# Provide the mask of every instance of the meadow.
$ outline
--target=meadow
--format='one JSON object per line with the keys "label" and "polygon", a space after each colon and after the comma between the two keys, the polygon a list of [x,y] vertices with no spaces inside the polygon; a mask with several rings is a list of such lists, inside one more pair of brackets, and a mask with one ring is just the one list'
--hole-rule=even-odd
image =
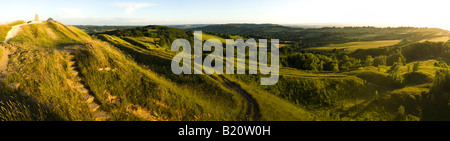
{"label": "meadow", "polygon": [[358,49],[365,49],[382,47],[387,46],[392,46],[397,44],[402,40],[382,40],[380,41],[370,41],[354,42],[350,42],[339,44],[331,44],[321,47],[314,47],[306,48],[305,50],[309,51],[314,50],[328,50],[328,51],[332,50],[337,49],[337,50],[344,49],[347,51],[354,51]]}

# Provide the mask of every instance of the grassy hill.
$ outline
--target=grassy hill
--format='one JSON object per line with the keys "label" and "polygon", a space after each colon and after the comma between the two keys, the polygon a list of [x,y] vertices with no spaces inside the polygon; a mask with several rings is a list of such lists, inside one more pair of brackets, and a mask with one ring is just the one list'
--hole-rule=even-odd
{"label": "grassy hill", "polygon": [[[270,24],[258,25],[243,25],[239,24],[223,25],[221,30],[203,32],[203,40],[215,38],[224,42],[225,36],[234,35],[230,38],[252,38],[281,37],[287,39],[297,38],[304,42],[328,38],[316,44],[324,44],[327,49],[345,47],[366,48],[352,52],[315,51],[295,50],[295,42],[305,45],[314,45],[309,43],[301,43],[297,40],[286,40],[280,56],[280,79],[276,85],[268,86],[259,85],[262,74],[248,75],[176,75],[172,73],[170,63],[177,52],[170,51],[170,46],[174,39],[183,38],[192,41],[195,36],[192,31],[162,26],[149,26],[115,30],[89,35],[80,29],[57,22],[45,22],[41,24],[25,24],[21,32],[10,43],[0,45],[11,52],[5,76],[0,85],[0,120],[96,120],[96,113],[92,109],[92,102],[86,102],[86,93],[79,90],[75,82],[79,82],[93,98],[93,102],[99,105],[99,110],[106,112],[109,116],[103,120],[122,121],[156,120],[161,121],[199,120],[216,121],[266,120],[272,121],[325,120],[448,120],[450,114],[448,105],[448,79],[449,44],[442,42],[416,42],[426,39],[433,39],[446,34],[444,30],[436,29],[402,28],[386,29],[368,27],[360,28],[338,28],[298,29]],[[217,27],[206,26],[213,30]],[[389,46],[380,48],[375,46]]]}
{"label": "grassy hill", "polygon": [[[82,93],[73,88],[71,81],[79,79],[72,75],[70,54],[64,53],[69,50],[74,52],[75,64],[81,80],[100,106],[101,110],[111,114],[106,120],[227,120],[311,120],[312,116],[305,110],[282,99],[266,93],[261,96],[247,90],[233,89],[246,86],[230,82],[227,77],[200,75],[174,75],[170,70],[170,61],[176,53],[167,50],[167,44],[163,44],[162,39],[169,40],[180,37],[193,38],[185,31],[164,27],[151,26],[141,30],[146,31],[150,34],[156,33],[159,38],[145,36],[120,36],[101,34],[92,37],[75,27],[67,26],[57,22],[46,22],[42,24],[28,24],[23,26],[22,32],[8,44],[2,45],[14,52],[9,59],[8,74],[2,83],[1,90],[9,93],[7,97],[3,97],[0,106],[7,110],[0,111],[0,119],[6,120],[94,120],[94,114],[90,109],[90,105],[83,100],[84,98]],[[249,110],[246,100],[243,96],[244,93],[251,93],[252,100],[256,98],[259,109]],[[21,105],[29,105],[30,102],[37,106],[22,107]]]}
{"label": "grassy hill", "polygon": [[[369,44],[374,45],[369,42],[381,42],[392,41],[391,43],[380,44],[380,46],[372,46],[375,47],[399,45],[399,46],[420,41],[447,41],[446,38],[450,33],[446,30],[434,28],[423,28],[405,27],[387,28],[365,27],[333,27],[311,28],[292,27],[270,24],[223,24],[221,25],[210,25],[203,27],[192,28],[188,30],[201,30],[204,32],[211,32],[220,34],[237,35],[246,38],[280,39],[280,43],[284,46],[290,46],[297,50],[305,49],[307,51],[329,49],[328,47],[334,47],[338,45],[336,48],[352,48],[349,50],[354,51],[352,44],[365,44],[366,41]],[[356,47],[356,49],[363,48],[363,49],[368,47]]]}
{"label": "grassy hill", "polygon": [[88,25],[72,25],[75,27],[87,33],[88,34],[93,34],[105,32],[109,31],[125,29],[133,29],[141,26],[106,26]]}
{"label": "grassy hill", "polygon": [[[118,37],[113,35],[101,34],[96,36],[97,37],[114,45],[123,51],[129,54],[139,63],[148,66],[151,70],[180,85],[195,90],[196,94],[203,94],[206,96],[212,93],[217,93],[217,96],[222,96],[224,95],[213,91],[217,91],[218,87],[224,90],[220,91],[229,91],[236,96],[239,96],[238,92],[230,87],[230,85],[225,82],[231,81],[237,87],[242,88],[245,92],[250,94],[256,101],[260,111],[261,117],[257,117],[261,120],[312,120],[313,115],[311,115],[301,107],[297,107],[287,101],[269,94],[268,92],[260,89],[246,89],[247,85],[225,75],[222,77],[214,75],[215,76],[199,75],[186,75],[178,76],[171,73],[170,66],[170,62],[175,54],[174,52],[169,52],[161,48],[147,48],[147,46],[151,46],[154,44],[142,42],[138,43],[134,42],[128,42],[123,39],[131,39],[138,40],[145,37],[129,37],[131,36]],[[224,102],[227,103],[228,99],[224,99]],[[210,84],[218,85],[212,87]],[[218,102],[217,99],[213,102]]]}
{"label": "grassy hill", "polygon": [[[100,109],[109,112],[112,116],[107,120],[237,120],[244,119],[244,115],[240,113],[243,108],[242,99],[213,82],[209,83],[202,81],[212,81],[201,77],[187,78],[186,79],[198,79],[200,84],[208,84],[206,92],[197,90],[201,86],[191,87],[175,83],[161,75],[154,72],[144,65],[140,65],[117,48],[108,43],[92,38],[77,28],[68,26],[55,22],[25,25],[19,35],[11,41],[10,48],[16,48],[15,52],[11,57],[8,69],[10,73],[4,80],[4,84],[21,84],[18,88],[13,91],[28,93],[30,99],[36,99],[36,103],[44,106],[34,112],[45,111],[36,118],[31,118],[27,120],[92,120],[92,115],[89,111],[87,103],[82,101],[82,94],[71,88],[68,80],[74,79],[69,73],[70,61],[63,50],[74,50],[77,62],[76,64],[86,85],[94,96],[96,101],[101,105]],[[18,117],[10,116],[9,113],[2,113],[3,120],[10,120],[21,119]],[[100,71],[100,68],[109,68],[108,71]],[[216,93],[210,96],[209,93]]]}

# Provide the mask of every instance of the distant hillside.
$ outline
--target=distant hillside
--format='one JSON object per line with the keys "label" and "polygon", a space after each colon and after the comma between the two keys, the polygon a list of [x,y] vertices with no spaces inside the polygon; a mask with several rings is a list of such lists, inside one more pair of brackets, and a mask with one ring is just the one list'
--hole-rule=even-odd
{"label": "distant hillside", "polygon": [[187,30],[201,30],[205,32],[213,32],[223,34],[229,34],[233,35],[249,33],[253,33],[274,32],[282,32],[287,31],[292,29],[293,28],[274,24],[222,24],[220,25],[209,25],[204,27],[190,28]]}
{"label": "distant hillside", "polygon": [[177,39],[181,38],[186,39],[193,41],[193,32],[171,27],[153,25],[149,25],[149,26],[142,27],[138,27],[133,29],[129,29],[117,30],[103,32],[97,34],[105,34],[117,36],[123,36],[140,37],[144,37],[155,38],[158,45],[162,47],[165,47],[170,48],[172,42]]}
{"label": "distant hillside", "polygon": [[187,24],[185,25],[164,25],[168,27],[172,27],[182,29],[186,29],[197,28],[207,26],[210,24]]}
{"label": "distant hillside", "polygon": [[116,30],[128,29],[132,29],[141,26],[106,26],[88,25],[73,25],[73,26],[78,28],[89,34],[93,34],[98,33],[109,31]]}
{"label": "distant hillside", "polygon": [[205,32],[212,32],[220,34],[238,35],[245,38],[255,38],[276,39],[280,39],[280,43],[292,46],[298,50],[302,48],[317,47],[325,46],[331,44],[340,44],[352,42],[369,41],[394,40],[400,40],[399,45],[416,42],[429,39],[441,38],[449,36],[450,32],[446,30],[435,28],[423,28],[407,27],[387,28],[365,27],[333,27],[311,28],[307,28],[291,27],[272,24],[224,24],[220,25],[211,25],[203,27],[193,28],[188,30],[201,30]]}

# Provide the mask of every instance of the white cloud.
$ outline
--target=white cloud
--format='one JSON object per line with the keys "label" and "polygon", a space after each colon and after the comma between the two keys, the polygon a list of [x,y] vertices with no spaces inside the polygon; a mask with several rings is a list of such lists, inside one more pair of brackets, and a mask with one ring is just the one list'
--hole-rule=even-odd
{"label": "white cloud", "polygon": [[73,19],[86,18],[86,17],[83,13],[81,9],[76,9],[66,8],[62,8],[58,10],[61,12],[58,12],[58,18],[65,19]]}
{"label": "white cloud", "polygon": [[147,3],[128,2],[117,2],[112,4],[115,6],[117,6],[121,8],[125,9],[125,13],[128,15],[130,15],[135,11],[142,8],[151,6],[155,6],[155,4]]}

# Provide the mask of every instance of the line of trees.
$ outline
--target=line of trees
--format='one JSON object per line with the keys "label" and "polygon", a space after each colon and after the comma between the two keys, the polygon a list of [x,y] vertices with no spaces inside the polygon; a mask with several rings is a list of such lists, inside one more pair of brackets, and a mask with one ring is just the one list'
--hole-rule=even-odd
{"label": "line of trees", "polygon": [[361,66],[361,61],[358,59],[350,57],[346,55],[334,55],[328,56],[319,54],[307,53],[295,53],[297,54],[292,54],[280,57],[280,61],[282,65],[282,66],[300,69],[304,70],[321,71],[332,71],[336,72],[341,71],[347,71],[353,69],[355,69]]}

